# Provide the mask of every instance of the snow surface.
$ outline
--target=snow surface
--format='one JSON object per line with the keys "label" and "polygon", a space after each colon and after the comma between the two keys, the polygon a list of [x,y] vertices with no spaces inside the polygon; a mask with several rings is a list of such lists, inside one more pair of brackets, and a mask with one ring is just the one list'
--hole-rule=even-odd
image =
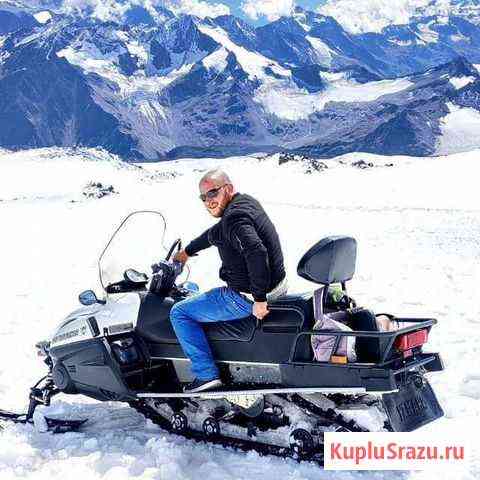
{"label": "snow surface", "polygon": [[211,54],[206,57],[202,60],[203,65],[208,69],[214,69],[221,72],[227,67],[228,63],[227,64],[228,51],[222,47],[215,51]]}
{"label": "snow surface", "polygon": [[460,107],[448,102],[449,113],[441,120],[440,125],[441,135],[438,140],[437,153],[443,155],[455,152],[465,152],[480,147],[480,139],[479,135],[480,129],[480,112],[472,108]]}
{"label": "snow surface", "polygon": [[33,15],[38,22],[42,24],[46,23],[52,18],[52,14],[48,11],[42,11],[37,13],[36,13]]}
{"label": "snow surface", "polygon": [[420,33],[419,37],[423,43],[427,44],[428,43],[434,43],[438,42],[439,34],[430,28],[430,24],[435,23],[433,21],[428,24],[419,24],[417,29],[421,32]]}
{"label": "snow surface", "polygon": [[468,76],[470,77],[454,77],[449,79],[449,80],[457,90],[462,88],[476,80],[476,78],[472,76]]}
{"label": "snow surface", "polygon": [[[326,162],[330,169],[306,176],[302,163],[278,164],[278,157],[189,160],[129,166],[114,156],[98,150],[41,149],[22,152],[0,152],[1,292],[4,307],[0,324],[0,408],[21,410],[26,409],[28,388],[46,371],[32,345],[49,336],[61,319],[78,306],[76,298],[81,290],[98,286],[96,261],[114,228],[127,213],[140,209],[160,209],[168,220],[167,236],[170,241],[180,236],[187,241],[213,223],[197,198],[196,183],[206,169],[220,164],[229,171],[239,190],[253,194],[263,203],[277,227],[283,244],[291,292],[311,290],[314,286],[296,276],[296,264],[303,253],[320,238],[330,234],[353,234],[359,242],[357,273],[348,288],[359,304],[373,308],[376,312],[437,317],[440,324],[431,331],[430,350],[441,352],[448,370],[429,376],[446,416],[423,429],[443,437],[463,435],[476,441],[478,418],[480,414],[480,376],[478,372],[480,313],[480,203],[477,191],[480,172],[479,151],[437,158],[386,157],[355,153]],[[447,479],[472,480],[480,478],[480,455],[477,451],[469,464],[457,471],[445,473],[421,472],[323,472],[315,465],[243,453],[199,444],[166,433],[123,404],[101,403],[78,396],[58,396],[46,411],[60,415],[90,417],[84,431],[62,435],[42,433],[31,426],[9,425],[0,435],[0,479],[36,479],[62,480],[73,477],[110,480],[132,478],[145,479],[300,480],[329,479],[342,480]],[[219,258],[213,248],[191,261],[192,277],[205,289],[218,285]],[[80,192],[90,180],[113,185],[118,194],[99,199],[85,199]],[[360,159],[374,166],[362,171],[351,165]]]}
{"label": "snow surface", "polygon": [[213,28],[202,25],[198,25],[198,29],[203,33],[209,36],[218,43],[225,49],[235,54],[237,60],[244,71],[248,74],[251,79],[260,79],[266,81],[272,81],[270,77],[266,74],[265,69],[270,68],[278,75],[285,77],[290,77],[290,71],[282,67],[276,62],[265,57],[258,53],[249,51],[245,48],[234,43],[229,37],[227,32],[220,28]]}
{"label": "snow surface", "polygon": [[332,50],[319,38],[308,36],[305,37],[314,49],[317,55],[317,59],[319,63],[327,66],[331,66],[332,56]]}
{"label": "snow surface", "polygon": [[283,84],[264,84],[256,90],[254,99],[263,105],[268,112],[282,118],[294,121],[304,119],[315,112],[323,110],[328,102],[367,102],[376,100],[384,95],[391,94],[410,88],[413,84],[406,78],[395,80],[385,80],[361,84],[342,78],[342,74],[321,74],[329,83],[326,90],[310,94],[306,91],[295,86],[287,86]]}

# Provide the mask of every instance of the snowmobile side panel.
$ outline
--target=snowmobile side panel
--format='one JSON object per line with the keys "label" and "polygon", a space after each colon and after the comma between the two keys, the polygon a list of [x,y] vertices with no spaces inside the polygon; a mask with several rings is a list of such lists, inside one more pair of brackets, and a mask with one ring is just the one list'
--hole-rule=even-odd
{"label": "snowmobile side panel", "polygon": [[405,432],[410,432],[419,428],[443,416],[443,411],[439,404],[434,392],[427,380],[423,378],[418,381],[411,381],[401,387],[398,392],[383,394],[383,402],[391,425],[394,431]]}
{"label": "snowmobile side panel", "polygon": [[318,363],[304,364],[295,364],[285,363],[280,365],[280,369],[282,378],[282,384],[294,387],[306,387],[353,388],[365,388],[368,392],[378,391],[382,392],[395,390],[398,388],[392,371],[387,369],[379,368],[372,366],[361,366],[324,363]]}
{"label": "snowmobile side panel", "polygon": [[51,349],[50,353],[54,363],[53,372],[53,378],[56,385],[66,393],[73,393],[71,387],[78,393],[100,400],[127,400],[132,396],[124,382],[120,368],[114,359],[108,343],[103,339],[93,339],[88,342],[76,343]]}

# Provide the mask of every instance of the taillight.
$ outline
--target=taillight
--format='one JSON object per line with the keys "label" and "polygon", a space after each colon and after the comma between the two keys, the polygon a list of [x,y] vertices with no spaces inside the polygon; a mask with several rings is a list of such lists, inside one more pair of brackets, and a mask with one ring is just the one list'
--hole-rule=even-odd
{"label": "taillight", "polygon": [[398,336],[395,340],[395,344],[396,349],[404,353],[404,357],[411,356],[413,348],[418,347],[428,342],[428,329],[423,329],[417,331]]}

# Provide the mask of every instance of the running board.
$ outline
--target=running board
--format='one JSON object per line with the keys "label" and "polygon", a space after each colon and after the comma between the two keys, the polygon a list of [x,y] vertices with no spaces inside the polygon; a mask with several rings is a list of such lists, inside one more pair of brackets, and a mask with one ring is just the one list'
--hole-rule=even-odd
{"label": "running board", "polygon": [[137,393],[137,398],[193,398],[218,399],[241,395],[251,395],[302,394],[306,395],[319,393],[324,394],[332,394],[336,393],[347,394],[366,394],[366,389],[362,387],[356,388],[320,388],[312,387],[310,388],[277,388],[263,389],[241,390],[219,391],[211,391],[191,393],[161,393],[147,392]]}

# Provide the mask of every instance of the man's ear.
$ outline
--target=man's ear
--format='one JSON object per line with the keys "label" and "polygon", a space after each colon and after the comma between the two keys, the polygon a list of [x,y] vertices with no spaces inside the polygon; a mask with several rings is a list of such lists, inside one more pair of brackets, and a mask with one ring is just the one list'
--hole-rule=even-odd
{"label": "man's ear", "polygon": [[234,188],[232,184],[227,184],[225,188],[227,193],[228,193],[229,197],[232,197],[234,193]]}

